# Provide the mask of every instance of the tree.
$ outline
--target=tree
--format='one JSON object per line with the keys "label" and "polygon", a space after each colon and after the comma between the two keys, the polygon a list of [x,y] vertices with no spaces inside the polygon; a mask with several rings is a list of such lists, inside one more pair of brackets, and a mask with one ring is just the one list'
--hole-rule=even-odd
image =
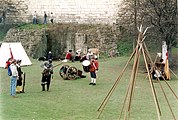
{"label": "tree", "polygon": [[[166,42],[168,46],[169,57],[170,63],[172,60],[172,46],[176,46],[177,42],[176,40],[177,30],[177,1],[175,0],[134,0],[134,2],[129,0],[125,0],[124,7],[118,12],[118,16],[119,18],[118,22],[125,26],[129,26],[123,24],[127,24],[132,25],[132,28],[136,28],[134,26],[134,19],[137,23],[137,24],[141,22],[142,21],[144,25],[148,26],[152,26],[150,28],[150,32],[148,32],[152,37],[153,38],[152,41],[153,43],[153,39],[155,39],[155,41],[166,41]],[[132,33],[134,34],[134,29],[132,29],[133,31]],[[124,15],[123,14],[123,13],[128,13]],[[134,16],[135,14],[135,18]]]}
{"label": "tree", "polygon": [[172,50],[171,48],[177,44],[176,38],[177,32],[177,18],[176,20],[177,12],[177,4],[176,0],[147,0],[147,2],[152,9],[150,9],[148,15],[150,19],[151,24],[155,27],[156,27],[158,31],[161,35],[162,40],[166,41],[167,45],[168,45],[168,49],[170,61],[172,61]]}

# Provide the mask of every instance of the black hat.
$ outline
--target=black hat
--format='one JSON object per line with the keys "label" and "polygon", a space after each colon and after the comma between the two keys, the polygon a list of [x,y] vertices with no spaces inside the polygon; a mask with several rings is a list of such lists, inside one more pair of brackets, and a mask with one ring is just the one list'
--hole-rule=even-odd
{"label": "black hat", "polygon": [[19,63],[23,60],[17,60],[17,63]]}

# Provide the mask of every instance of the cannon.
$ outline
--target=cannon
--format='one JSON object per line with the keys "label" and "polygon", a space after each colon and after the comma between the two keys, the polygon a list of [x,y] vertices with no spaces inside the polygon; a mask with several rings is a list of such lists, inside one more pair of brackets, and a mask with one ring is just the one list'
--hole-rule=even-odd
{"label": "cannon", "polygon": [[68,65],[64,65],[60,68],[59,72],[60,76],[65,80],[73,80],[77,78],[78,77],[80,77],[83,78],[87,76],[82,75],[82,71],[77,69],[76,67],[71,67]]}
{"label": "cannon", "polygon": [[78,77],[78,72],[77,68],[68,66],[69,65],[64,65],[60,68],[59,73],[60,75],[63,79],[68,80],[76,79],[77,75]]}

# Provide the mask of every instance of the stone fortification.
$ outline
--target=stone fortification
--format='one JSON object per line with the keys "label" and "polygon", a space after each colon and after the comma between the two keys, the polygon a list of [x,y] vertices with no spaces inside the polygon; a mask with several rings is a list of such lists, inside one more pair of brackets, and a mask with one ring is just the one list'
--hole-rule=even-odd
{"label": "stone fortification", "polygon": [[97,48],[101,51],[100,52],[104,51],[106,53],[110,51],[112,49],[117,49],[117,35],[115,31],[113,31],[112,27],[108,25],[95,25],[87,26],[89,25],[71,24],[55,24],[48,27],[49,28],[35,29],[29,29],[13,28],[9,30],[4,41],[5,42],[22,42],[22,44],[25,50],[30,57],[37,58],[42,56],[46,56],[47,52],[51,50],[55,58],[59,58],[64,57],[66,52],[70,49],[72,49],[74,53],[78,49],[82,49],[82,51],[86,51],[89,48]]}
{"label": "stone fortification", "polygon": [[47,48],[47,44],[46,40],[45,31],[44,29],[19,29],[11,28],[7,33],[6,37],[4,41],[5,42],[21,42],[22,44],[22,45],[27,53],[27,55],[33,58],[38,58],[39,56],[43,56],[46,52]]}
{"label": "stone fortification", "polygon": [[120,4],[121,6],[122,0],[1,0],[0,3],[0,13],[1,11],[1,14],[4,9],[6,13],[6,19],[8,23],[31,22],[32,22],[32,16],[35,10],[37,12],[37,16],[40,23],[42,23],[43,19],[44,11],[46,11],[48,15],[48,19],[49,21],[50,12],[54,12],[54,22],[67,22],[88,23],[104,23],[111,24],[116,21],[117,14]]}

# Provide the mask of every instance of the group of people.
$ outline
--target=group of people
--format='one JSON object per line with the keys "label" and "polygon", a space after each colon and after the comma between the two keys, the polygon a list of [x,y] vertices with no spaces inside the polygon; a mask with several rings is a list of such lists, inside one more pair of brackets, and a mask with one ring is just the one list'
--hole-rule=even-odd
{"label": "group of people", "polygon": [[[9,69],[11,70],[10,81],[10,95],[15,98],[16,97],[16,93],[21,93],[25,92],[23,90],[22,84],[23,85],[22,75],[23,73],[21,69],[21,60],[17,60],[9,58],[6,62],[6,67],[7,71]],[[49,87],[50,87],[51,80],[53,73],[53,69],[52,58],[51,60],[52,56],[51,50],[48,54],[48,61],[42,62],[44,63],[40,66],[43,68],[41,81],[42,91],[46,91],[45,90],[49,91]],[[87,59],[84,59],[90,62],[90,63],[88,67],[89,71],[87,72],[90,72],[91,80],[89,84],[90,85],[96,85],[96,79],[97,73],[99,66],[97,58],[89,49],[88,52],[85,58]],[[70,60],[72,60],[72,54],[69,53],[73,52],[71,50],[66,54],[66,58]]]}
{"label": "group of people", "polygon": [[89,65],[86,67],[88,68],[87,72],[90,72],[91,81],[90,81],[89,85],[96,85],[96,79],[97,73],[99,66],[97,55],[94,54],[91,50],[92,49],[88,49],[88,53],[86,55],[80,56],[80,52],[78,51],[76,51],[76,53],[75,57],[73,57],[72,52],[72,50],[69,50],[66,54],[65,59],[66,59],[73,62],[75,60],[77,61],[78,59],[81,63],[82,62],[85,60],[89,61]]}
{"label": "group of people", "polygon": [[[34,11],[33,18],[33,24],[37,24],[38,23],[37,18],[37,13],[38,12]],[[50,12],[49,20],[52,24],[54,21],[54,17],[53,12]],[[48,16],[45,10],[44,12],[44,19],[43,24],[47,24],[47,20]]]}
{"label": "group of people", "polygon": [[16,93],[22,93],[24,92],[22,86],[22,76],[23,72],[22,72],[20,64],[21,64],[21,60],[17,60],[9,58],[7,62],[6,60],[6,67],[4,67],[8,70],[10,70],[11,74],[9,75],[10,77],[10,95],[15,98],[16,97]]}
{"label": "group of people", "polygon": [[88,50],[87,54],[81,54],[81,49],[77,50],[75,54],[74,54],[72,50],[70,50],[72,49],[68,50],[65,56],[65,59],[68,61],[73,61],[71,62],[77,61],[81,61],[81,62],[85,59],[90,60],[92,56],[93,58],[93,56],[96,57],[98,56],[92,52],[91,49],[88,49]]}

